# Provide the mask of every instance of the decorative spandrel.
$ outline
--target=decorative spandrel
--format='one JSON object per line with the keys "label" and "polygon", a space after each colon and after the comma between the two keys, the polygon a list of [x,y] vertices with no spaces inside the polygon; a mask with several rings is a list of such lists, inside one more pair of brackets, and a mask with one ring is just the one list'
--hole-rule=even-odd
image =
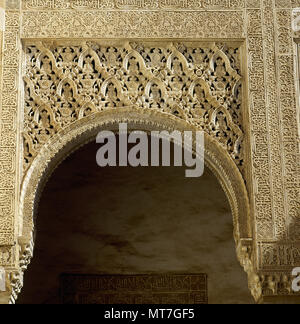
{"label": "decorative spandrel", "polygon": [[180,274],[134,275],[72,275],[66,274],[61,276],[61,302],[64,304],[208,304],[207,281],[207,274],[190,275]]}
{"label": "decorative spandrel", "polygon": [[188,42],[162,42],[91,41],[78,43],[38,42],[26,46],[25,96],[24,133],[24,156],[26,169],[38,153],[42,145],[46,144],[50,137],[70,124],[91,114],[108,109],[122,109],[122,107],[134,106],[144,109],[155,109],[178,117],[199,128],[204,130],[222,144],[239,167],[243,166],[243,157],[242,83],[239,44]]}

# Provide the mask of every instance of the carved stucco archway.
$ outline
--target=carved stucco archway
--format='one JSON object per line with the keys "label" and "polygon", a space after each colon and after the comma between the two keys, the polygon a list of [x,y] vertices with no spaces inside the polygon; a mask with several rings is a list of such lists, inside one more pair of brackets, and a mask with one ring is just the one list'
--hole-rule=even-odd
{"label": "carved stucco archway", "polygon": [[[159,130],[166,130],[170,132],[174,130],[183,131],[187,130],[194,131],[198,129],[173,116],[151,110],[142,110],[137,107],[127,107],[121,109],[109,110],[91,115],[76,122],[55,135],[42,149],[31,165],[24,180],[21,191],[20,214],[20,240],[25,246],[21,260],[22,270],[26,269],[33,255],[34,237],[34,222],[40,195],[47,181],[56,167],[69,155],[83,145],[94,139],[100,130],[110,130],[117,131],[120,122],[127,122],[129,130],[141,129],[146,131]],[[205,134],[205,164],[214,173],[221,185],[229,201],[232,212],[237,255],[240,262],[249,277],[249,286],[255,299],[259,298],[261,292],[255,284],[255,276],[251,258],[252,246],[252,223],[250,217],[250,209],[248,196],[244,181],[236,165],[221,145],[209,135]],[[21,282],[16,281],[16,288],[13,293],[12,302],[21,289]],[[18,275],[22,277],[23,273]]]}
{"label": "carved stucco archway", "polygon": [[42,188],[52,169],[71,152],[95,136],[100,127],[110,129],[114,128],[117,122],[126,121],[132,124],[136,124],[146,130],[158,129],[163,130],[204,130],[206,138],[206,161],[219,180],[228,198],[233,213],[234,233],[239,261],[249,275],[250,290],[257,301],[260,297],[261,289],[256,284],[260,279],[254,275],[254,267],[252,257],[252,221],[250,217],[249,199],[245,183],[247,178],[243,160],[247,157],[247,147],[243,129],[246,123],[245,102],[242,98],[244,85],[241,57],[243,46],[241,42],[170,42],[155,40],[142,42],[133,40],[81,41],[37,41],[25,42],[24,79],[24,124],[23,137],[24,141],[23,162],[24,178],[20,193],[20,211],[18,224],[21,248],[20,265],[21,270],[12,275],[13,302],[23,284],[23,272],[30,261],[33,252],[34,212]]}
{"label": "carved stucco archway", "polygon": [[[132,39],[145,40],[159,39],[161,43],[175,42],[179,39],[193,43],[197,39],[211,44],[217,40],[224,42],[239,41],[243,46],[243,87],[244,113],[243,129],[247,163],[241,171],[247,184],[253,224],[253,243],[246,244],[239,250],[246,254],[253,248],[252,259],[257,276],[251,276],[252,288],[257,288],[257,295],[278,300],[299,299],[299,294],[291,290],[291,269],[300,264],[299,198],[299,134],[297,124],[297,99],[299,92],[295,41],[299,40],[300,32],[292,29],[292,21],[298,18],[300,12],[293,10],[298,1],[282,0],[252,0],[220,1],[166,2],[161,0],[128,2],[112,1],[38,0],[0,1],[1,12],[0,41],[2,48],[0,52],[0,113],[1,117],[0,124],[0,266],[6,270],[7,284],[6,291],[0,294],[0,302],[7,302],[9,293],[18,291],[22,285],[22,269],[26,268],[32,247],[19,240],[20,192],[24,174],[21,170],[24,165],[21,134],[26,123],[23,104],[22,81],[24,62],[24,44],[29,41],[31,45],[38,41],[53,44],[59,39],[62,44],[94,39],[106,42]],[[152,90],[148,85],[146,96]]]}

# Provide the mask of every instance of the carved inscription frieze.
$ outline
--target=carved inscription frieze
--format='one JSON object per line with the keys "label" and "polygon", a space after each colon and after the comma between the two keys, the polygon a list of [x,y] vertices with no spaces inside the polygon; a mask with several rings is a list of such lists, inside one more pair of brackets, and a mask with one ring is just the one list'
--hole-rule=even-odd
{"label": "carved inscription frieze", "polygon": [[62,303],[66,304],[208,304],[207,281],[207,274],[188,275],[156,274],[158,275],[63,275],[61,278]]}
{"label": "carved inscription frieze", "polygon": [[279,269],[286,268],[290,269],[292,265],[293,267],[300,266],[300,243],[291,244],[287,243],[285,244],[275,243],[260,243],[259,247],[260,253],[261,265],[262,269]]}
{"label": "carved inscription frieze", "polygon": [[245,0],[67,0],[23,0],[23,9],[74,9],[78,10],[83,9],[118,10],[190,10],[217,9],[223,8],[224,9],[240,9],[244,8]]}

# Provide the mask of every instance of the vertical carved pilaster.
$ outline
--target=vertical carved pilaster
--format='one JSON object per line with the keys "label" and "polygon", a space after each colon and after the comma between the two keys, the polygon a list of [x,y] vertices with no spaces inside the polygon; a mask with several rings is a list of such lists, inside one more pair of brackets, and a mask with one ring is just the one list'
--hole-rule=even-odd
{"label": "vertical carved pilaster", "polygon": [[20,49],[20,12],[12,10],[7,10],[5,17],[6,22],[4,34],[3,55],[2,61],[3,65],[2,80],[2,95],[0,109],[1,120],[0,121],[0,216],[0,245],[14,245],[16,232],[15,234],[17,197],[19,182],[18,166],[19,164],[17,152],[19,148],[19,131],[18,124],[19,111],[18,107],[19,91],[19,71]]}
{"label": "vertical carved pilaster", "polygon": [[20,82],[19,77],[21,53],[20,48],[20,22],[19,1],[6,1],[5,24],[3,27],[3,44],[1,44],[2,56],[1,54],[2,67],[1,94],[0,98],[1,102],[0,107],[0,266],[3,266],[6,271],[6,291],[0,294],[0,302],[5,302],[8,300],[10,291],[10,277],[9,273],[14,269],[18,269],[18,250],[16,245],[17,239],[17,229],[18,217],[17,213],[18,201],[18,195],[20,183],[20,175],[19,171],[20,161],[19,159],[20,143],[19,115],[20,117],[19,100]]}

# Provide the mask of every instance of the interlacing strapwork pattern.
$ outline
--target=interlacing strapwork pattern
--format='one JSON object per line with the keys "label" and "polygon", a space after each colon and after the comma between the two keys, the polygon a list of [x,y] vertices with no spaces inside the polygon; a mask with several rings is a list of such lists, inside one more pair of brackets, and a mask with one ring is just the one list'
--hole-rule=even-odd
{"label": "interlacing strapwork pattern", "polygon": [[176,116],[205,131],[218,140],[229,153],[241,170],[243,165],[242,142],[243,138],[242,119],[242,80],[240,68],[240,46],[230,46],[224,43],[170,43],[166,42],[120,43],[107,45],[92,41],[77,44],[41,43],[26,46],[25,98],[24,147],[25,169],[28,168],[42,146],[56,133],[68,125],[95,112],[135,105],[143,109],[154,109]]}

